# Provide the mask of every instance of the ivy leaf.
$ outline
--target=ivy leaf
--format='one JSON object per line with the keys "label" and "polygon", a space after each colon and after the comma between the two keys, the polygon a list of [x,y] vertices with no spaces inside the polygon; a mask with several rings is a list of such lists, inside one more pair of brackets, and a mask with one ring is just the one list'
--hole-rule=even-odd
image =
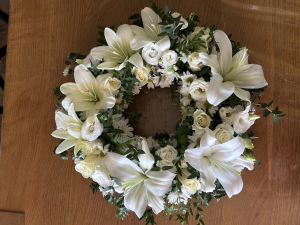
{"label": "ivy leaf", "polygon": [[162,169],[159,167],[154,167],[150,170],[153,171],[160,171]]}

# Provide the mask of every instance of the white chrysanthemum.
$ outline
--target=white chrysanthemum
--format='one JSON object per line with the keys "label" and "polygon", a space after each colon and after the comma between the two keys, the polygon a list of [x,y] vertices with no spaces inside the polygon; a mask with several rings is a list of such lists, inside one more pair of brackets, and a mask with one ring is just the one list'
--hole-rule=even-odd
{"label": "white chrysanthemum", "polygon": [[94,141],[95,140],[102,134],[103,130],[103,124],[101,124],[97,117],[91,123],[87,120],[84,122],[81,128],[81,137],[86,140],[90,141]]}
{"label": "white chrysanthemum", "polygon": [[[202,99],[204,100],[196,101],[196,106],[198,109],[202,109],[202,110],[206,111],[206,109],[207,109],[205,104],[208,103],[207,100],[208,99]],[[212,106],[210,104],[208,110],[210,115],[212,116],[217,112],[218,108],[218,106]]]}
{"label": "white chrysanthemum", "polygon": [[181,57],[178,58],[184,63],[186,63],[188,59],[187,58],[186,54],[182,52],[180,52]]}
{"label": "white chrysanthemum", "polygon": [[128,125],[128,121],[130,120],[126,119],[122,118],[122,119],[118,121],[114,121],[113,124],[114,129],[119,129],[123,131],[124,133],[120,134],[124,137],[132,137],[134,136],[132,132],[134,129]]}
{"label": "white chrysanthemum", "polygon": [[158,86],[162,88],[169,87],[171,86],[169,85],[173,84],[169,82],[166,78],[167,77],[161,76],[161,80],[159,76],[156,77],[154,77],[153,84],[154,82],[155,86]]}
{"label": "white chrysanthemum", "polygon": [[192,74],[191,75],[189,71],[185,72],[183,72],[183,76],[179,77],[181,78],[183,87],[189,87],[193,82],[193,81],[197,80],[197,76],[196,76]]}
{"label": "white chrysanthemum", "polygon": [[192,98],[189,92],[189,87],[183,87],[180,89],[181,99],[180,97],[180,102],[181,102],[183,106],[188,106],[190,103],[192,99]]}
{"label": "white chrysanthemum", "polygon": [[200,146],[200,142],[202,135],[203,137],[203,133],[201,134],[197,134],[194,132],[195,133],[191,136],[188,136],[188,139],[190,140],[188,140],[190,144],[189,143],[188,149],[198,147]]}
{"label": "white chrysanthemum", "polygon": [[133,86],[132,92],[134,96],[135,95],[139,94],[142,87],[143,86],[138,86],[140,85],[136,82]]}
{"label": "white chrysanthemum", "polygon": [[168,196],[168,201],[170,204],[174,204],[176,205],[182,202],[185,206],[187,203],[189,198],[191,198],[190,195],[189,195],[186,193],[170,192]]}
{"label": "white chrysanthemum", "polygon": [[157,149],[161,146],[157,143],[158,142],[154,140],[152,136],[149,136],[146,140],[146,141],[148,145],[150,150],[151,150],[153,147]]}
{"label": "white chrysanthemum", "polygon": [[148,80],[147,87],[149,89],[154,89],[155,86],[153,82],[154,81],[153,77],[150,76]]}
{"label": "white chrysanthemum", "polygon": [[65,77],[69,74],[70,66],[69,64],[64,70],[63,73],[64,78]]}

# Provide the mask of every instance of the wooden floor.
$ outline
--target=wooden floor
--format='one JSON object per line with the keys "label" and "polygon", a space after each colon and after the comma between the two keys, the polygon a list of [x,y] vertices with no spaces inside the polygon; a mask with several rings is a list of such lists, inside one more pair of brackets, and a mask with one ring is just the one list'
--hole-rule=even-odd
{"label": "wooden floor", "polygon": [[[24,212],[26,225],[121,224],[128,225],[145,224],[132,214],[122,222],[115,218],[115,208],[105,202],[101,195],[94,196],[89,188],[90,180],[83,179],[81,175],[75,172],[73,161],[61,161],[52,151],[59,141],[51,137],[50,133],[55,130],[54,115],[56,101],[52,96],[52,88],[68,81],[73,81],[72,77],[63,78],[62,73],[64,66],[64,57],[73,52],[87,54],[92,47],[96,45],[98,24],[106,26],[131,22],[126,19],[131,15],[150,5],[149,1],[125,0],[93,0],[89,1],[79,0],[60,1],[56,0],[11,0],[6,80],[2,143],[2,153],[0,169],[0,211]],[[273,100],[287,115],[278,126],[274,125],[272,118],[262,118],[254,124],[253,130],[259,138],[254,141],[256,156],[262,164],[251,171],[243,171],[244,187],[242,193],[230,199],[226,197],[218,203],[214,201],[204,211],[204,219],[207,225],[300,225],[299,207],[300,203],[300,143],[299,139],[300,59],[299,55],[300,47],[300,2],[296,0],[192,0],[188,1],[174,0],[158,0],[159,5],[167,4],[186,17],[191,11],[199,15],[203,26],[206,22],[215,23],[228,34],[233,33],[232,38],[239,41],[249,49],[250,61],[262,65],[269,85],[263,100],[267,102]],[[138,133],[152,134],[165,131],[172,132],[178,113],[173,110],[163,113],[169,100],[160,98],[160,94],[153,94],[146,111],[141,108],[145,118],[136,129]],[[157,216],[157,224],[178,224],[174,221],[170,222]],[[138,97],[135,104],[139,105],[148,97],[147,93]],[[151,127],[142,127],[151,123]],[[162,95],[164,90],[158,90]],[[196,224],[192,219],[190,224]]]}

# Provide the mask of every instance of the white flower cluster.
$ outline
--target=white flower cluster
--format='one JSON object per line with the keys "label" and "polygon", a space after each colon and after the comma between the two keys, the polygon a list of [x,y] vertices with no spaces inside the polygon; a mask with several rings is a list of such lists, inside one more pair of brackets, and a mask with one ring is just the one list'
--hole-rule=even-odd
{"label": "white flower cluster", "polygon": [[[62,107],[55,113],[57,130],[52,133],[53,136],[64,140],[56,149],[56,153],[60,154],[69,149],[74,147],[75,170],[85,178],[90,178],[97,183],[103,195],[113,195],[114,191],[125,194],[124,203],[126,208],[134,211],[139,218],[143,215],[148,204],[156,214],[164,209],[164,204],[185,204],[195,194],[213,192],[216,187],[215,183],[218,179],[229,197],[239,193],[243,185],[240,173],[245,167],[252,171],[255,159],[244,155],[245,148],[254,149],[250,139],[243,139],[242,136],[260,116],[254,115],[254,108],[251,104],[249,89],[261,88],[267,85],[261,66],[249,63],[247,49],[243,48],[232,56],[233,49],[230,40],[224,32],[206,27],[193,26],[178,13],[172,13],[173,18],[180,18],[181,23],[174,35],[166,32],[171,26],[161,25],[165,23],[151,8],[144,8],[141,12],[143,27],[125,24],[119,26],[116,32],[109,28],[105,28],[104,33],[107,45],[93,48],[87,57],[76,61],[78,65],[74,69],[75,82],[62,84],[59,91],[65,96],[61,103]],[[176,131],[167,138],[142,138],[134,135],[130,117],[125,117],[133,96],[139,93],[142,87],[152,88],[159,87],[164,88],[169,87],[178,98],[177,104],[181,110],[183,118],[178,122]],[[71,72],[69,64],[63,73],[64,77]],[[213,39],[218,46],[218,53],[215,46],[209,45]],[[172,84],[176,84],[177,90],[172,89]],[[180,29],[189,31],[180,33]],[[176,181],[181,188],[177,189]]]}

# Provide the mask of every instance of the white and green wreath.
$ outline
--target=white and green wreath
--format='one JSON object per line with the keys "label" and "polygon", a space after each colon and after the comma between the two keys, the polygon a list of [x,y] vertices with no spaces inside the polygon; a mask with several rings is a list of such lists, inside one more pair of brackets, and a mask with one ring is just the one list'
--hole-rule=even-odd
{"label": "white and green wreath", "polygon": [[[217,199],[228,194],[228,198],[240,193],[243,186],[241,171],[245,168],[252,171],[254,163],[259,164],[254,157],[252,140],[255,133],[246,133],[259,116],[254,114],[255,106],[265,108],[264,117],[273,112],[274,121],[278,124],[278,118],[284,116],[278,109],[270,110],[271,103],[254,103],[262,95],[267,83],[261,66],[249,63],[247,49],[232,40],[222,31],[217,29],[215,25],[199,27],[194,23],[198,21],[198,16],[192,14],[186,19],[166,6],[163,13],[153,2],[152,8],[144,8],[140,14],[136,14],[129,18],[135,20],[132,25],[123,24],[118,27],[116,32],[111,28],[99,27],[101,37],[98,41],[100,46],[93,48],[87,56],[71,53],[66,60],[67,66],[63,73],[65,76],[73,73],[71,66],[75,65],[74,73],[75,83],[66,83],[54,89],[54,94],[59,100],[55,114],[57,128],[51,135],[64,140],[54,149],[55,154],[60,154],[63,159],[68,159],[67,152],[69,149],[75,163],[75,170],[85,178],[91,178],[93,182],[90,187],[94,192],[101,191],[106,201],[118,207],[117,214],[119,218],[126,217],[128,211],[134,211],[139,218],[146,218],[147,223],[155,224],[154,215],[163,211],[167,215],[175,213],[181,223],[187,221],[190,212],[195,211],[196,219],[203,224],[200,205],[206,206],[213,197]],[[158,134],[154,137],[142,137],[133,134],[132,125],[141,114],[128,111],[133,100],[133,96],[138,94],[141,88],[156,88],[154,87],[169,88],[174,100],[175,105],[179,107],[182,113],[182,118],[177,124],[174,134]]]}

